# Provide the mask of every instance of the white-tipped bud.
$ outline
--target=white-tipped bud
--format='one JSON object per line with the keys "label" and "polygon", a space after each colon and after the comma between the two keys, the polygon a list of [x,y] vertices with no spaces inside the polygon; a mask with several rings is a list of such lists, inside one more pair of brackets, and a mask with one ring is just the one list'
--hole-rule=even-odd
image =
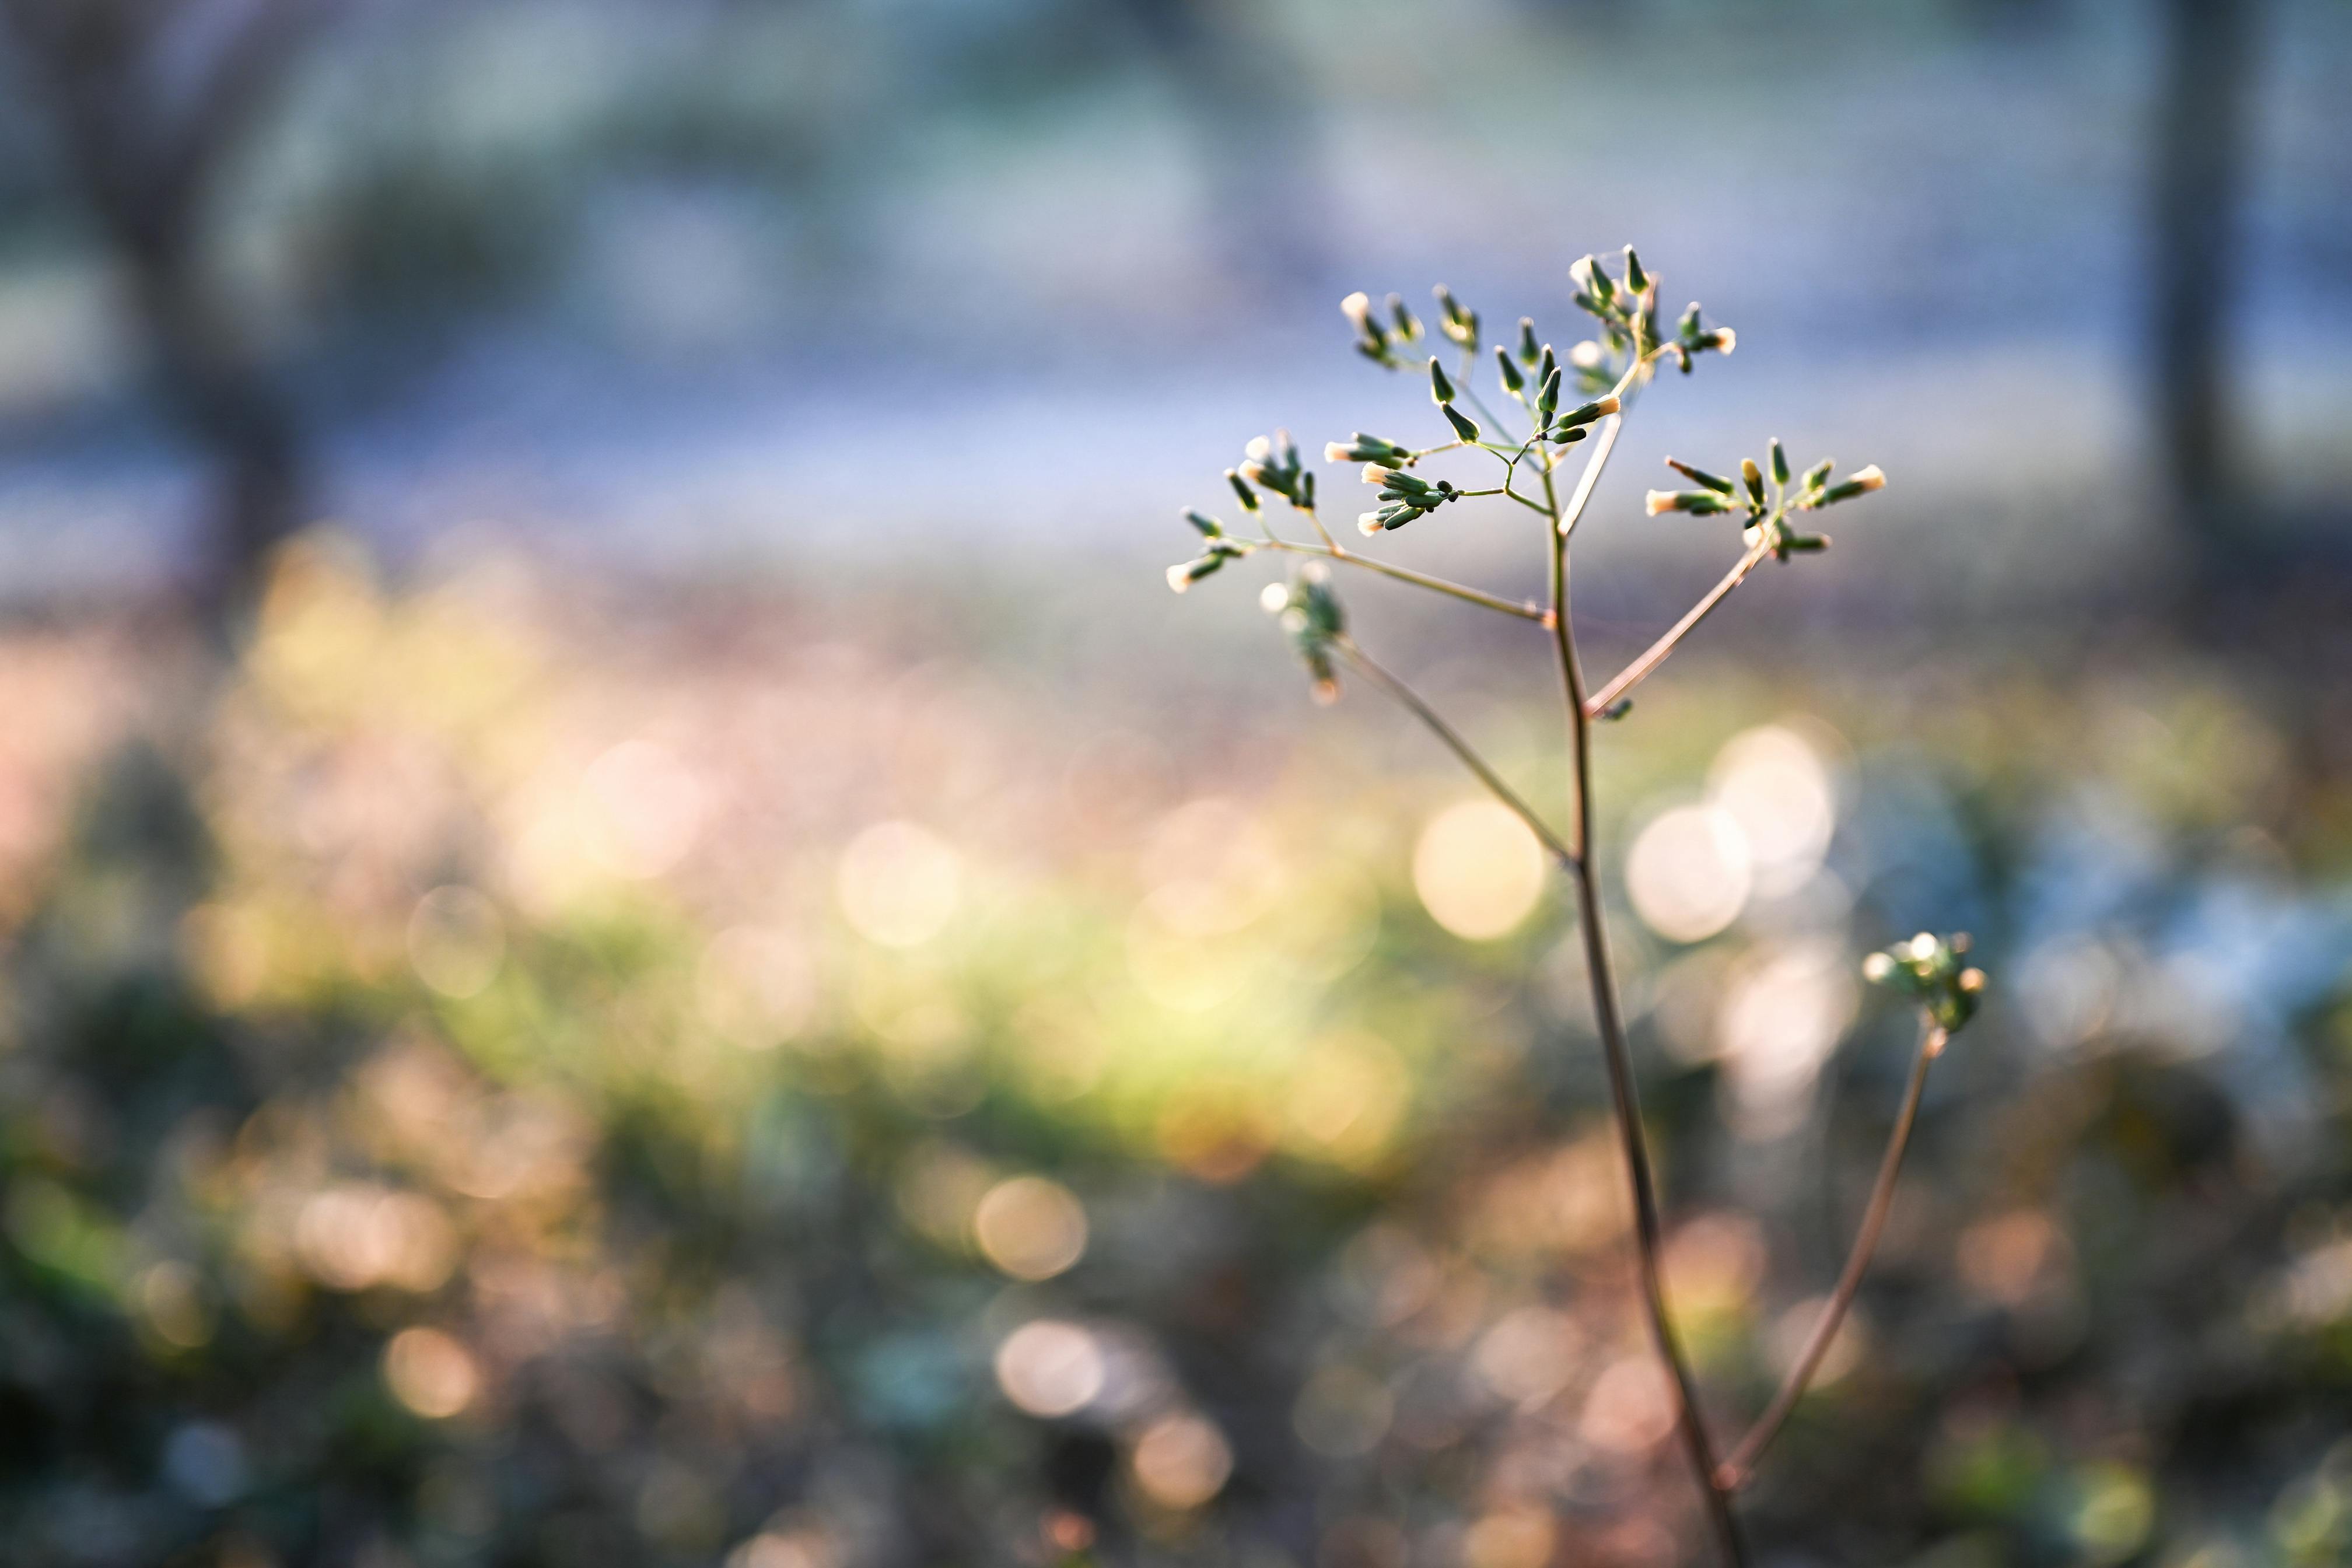
{"label": "white-tipped bud", "polygon": [[1174,593],[1182,594],[1188,590],[1193,580],[1190,563],[1168,567],[1165,577],[1169,586]]}
{"label": "white-tipped bud", "polygon": [[1847,482],[1858,486],[1862,492],[1874,491],[1884,488],[1886,479],[1882,470],[1876,464],[1868,466],[1851,476]]}
{"label": "white-tipped bud", "polygon": [[1272,454],[1272,445],[1268,437],[1259,436],[1251,439],[1245,446],[1245,454],[1252,463],[1262,465]]}
{"label": "white-tipped bud", "polygon": [[1385,530],[1379,511],[1369,511],[1359,515],[1358,526],[1360,532],[1367,537],[1374,537]]}
{"label": "white-tipped bud", "polygon": [[1677,492],[1655,489],[1646,491],[1645,505],[1647,515],[1656,516],[1677,510],[1678,500]]}
{"label": "white-tipped bud", "polygon": [[1591,406],[1597,416],[1605,416],[1617,414],[1621,408],[1621,399],[1613,394],[1594,401]]}
{"label": "white-tipped bud", "polygon": [[1262,610],[1270,615],[1280,615],[1288,607],[1290,595],[1286,585],[1276,583],[1265,584],[1259,596],[1259,603]]}
{"label": "white-tipped bud", "polygon": [[1706,345],[1727,357],[1735,352],[1737,341],[1736,331],[1727,327],[1715,329],[1708,335]]}
{"label": "white-tipped bud", "polygon": [[1364,483],[1376,486],[1385,486],[1397,471],[1390,467],[1376,463],[1367,463],[1361,471]]}
{"label": "white-tipped bud", "polygon": [[1328,442],[1324,451],[1325,461],[1336,463],[1352,460],[1353,443]]}
{"label": "white-tipped bud", "polygon": [[1370,302],[1367,293],[1360,290],[1347,295],[1340,303],[1340,308],[1349,320],[1360,330],[1368,323],[1370,309]]}

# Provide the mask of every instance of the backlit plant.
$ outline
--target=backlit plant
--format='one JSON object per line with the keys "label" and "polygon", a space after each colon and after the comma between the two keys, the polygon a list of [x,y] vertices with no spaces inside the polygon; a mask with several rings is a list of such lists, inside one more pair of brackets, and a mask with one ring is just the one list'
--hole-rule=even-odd
{"label": "backlit plant", "polygon": [[[1429,331],[1398,295],[1377,307],[1360,291],[1341,301],[1360,354],[1390,371],[1424,373],[1444,432],[1425,447],[1360,431],[1323,448],[1328,462],[1359,464],[1377,500],[1355,522],[1371,541],[1475,500],[1532,512],[1543,546],[1549,596],[1538,605],[1401,567],[1342,542],[1318,514],[1317,477],[1286,431],[1254,439],[1224,478],[1245,521],[1238,531],[1202,510],[1182,514],[1204,542],[1199,554],[1168,570],[1178,593],[1261,551],[1305,559],[1261,595],[1305,663],[1319,701],[1338,698],[1342,669],[1362,676],[1426,726],[1533,835],[1571,885],[1621,1149],[1632,1187],[1641,1289],[1653,1338],[1675,1387],[1678,1430],[1723,1561],[1748,1562],[1731,1500],[1811,1381],[1853,1299],[1881,1230],[1931,1062],[1974,1012],[1985,977],[1961,963],[1968,939],[1925,933],[1867,962],[1866,976],[1911,994],[1922,1008],[1922,1040],[1869,1204],[1842,1276],[1779,1391],[1748,1432],[1719,1460],[1663,1286],[1661,1215],[1612,969],[1593,858],[1592,726],[1628,712],[1631,689],[1658,668],[1715,607],[1767,559],[1782,563],[1828,548],[1811,514],[1882,489],[1885,478],[1874,464],[1839,479],[1828,459],[1797,473],[1778,439],[1723,475],[1668,457],[1683,488],[1649,491],[1647,513],[1733,518],[1740,526],[1741,551],[1718,583],[1635,659],[1595,689],[1580,664],[1570,595],[1570,546],[1633,405],[1664,363],[1689,374],[1705,355],[1732,353],[1737,338],[1692,304],[1669,326],[1661,322],[1658,279],[1628,247],[1618,274],[1590,256],[1573,267],[1574,302],[1598,327],[1561,355],[1525,317],[1506,342],[1485,343],[1480,316],[1439,286],[1436,330],[1457,353],[1454,368],[1423,348]],[[1438,712],[1353,639],[1328,565],[1354,568],[1539,626],[1551,644],[1564,710],[1571,785],[1564,827],[1555,828]],[[1469,486],[1419,472],[1427,459],[1477,453],[1493,461],[1492,483]],[[1304,517],[1313,539],[1286,538],[1273,525],[1276,501]],[[1483,363],[1497,377],[1501,413],[1472,389]]]}

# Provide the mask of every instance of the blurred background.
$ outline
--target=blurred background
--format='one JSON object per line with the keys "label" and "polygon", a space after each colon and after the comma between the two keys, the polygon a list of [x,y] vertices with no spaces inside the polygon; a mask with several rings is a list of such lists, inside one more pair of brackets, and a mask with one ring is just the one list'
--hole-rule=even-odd
{"label": "blurred background", "polygon": [[[1913,1021],[1856,982],[1863,954],[1923,927],[1975,931],[1994,999],[1937,1070],[1878,1268],[1744,1510],[1773,1568],[2312,1568],[2352,1560],[2352,11],[2333,0],[0,0],[0,1563],[198,1568],[1194,1563],[1255,1568],[1671,1568],[1705,1549],[1630,1286],[1626,1205],[1569,915],[1526,836],[1370,691],[1318,710],[1241,565],[1176,600],[1160,578],[1250,436],[1438,437],[1423,387],[1352,355],[1338,298],[1448,284],[1487,321],[1576,342],[1568,264],[1626,243],[1740,344],[1645,398],[1578,540],[1578,605],[1597,672],[1636,652],[1738,553],[1720,520],[1641,515],[1666,452],[1721,469],[1773,437],[1892,482],[1832,519],[1835,551],[1762,571],[1601,738],[1605,880],[1668,1201],[1670,1281],[1724,1435],[1760,1407],[1836,1272],[1907,1068]],[[1346,583],[1358,629],[1549,806],[1565,792],[1545,644],[1526,625]],[[1542,553],[1521,521],[1462,507],[1381,548],[1506,594],[1540,593]]]}

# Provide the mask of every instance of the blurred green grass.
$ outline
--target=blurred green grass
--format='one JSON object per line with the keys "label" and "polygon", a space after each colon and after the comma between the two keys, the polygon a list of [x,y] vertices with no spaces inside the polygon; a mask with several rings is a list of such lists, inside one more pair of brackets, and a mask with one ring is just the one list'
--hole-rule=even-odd
{"label": "blurred green grass", "polygon": [[[972,620],[716,592],[691,602],[488,556],[392,589],[348,540],[313,535],[281,562],[249,652],[226,672],[135,627],[22,628],[1,648],[0,861],[8,944],[0,1107],[0,1528],[19,1563],[697,1563],[769,1568],[929,1562],[1673,1563],[1697,1541],[1626,1274],[1623,1201],[1564,911],[1454,775],[1364,695],[1314,711],[1272,637],[1084,702],[1085,652],[1046,668]],[[2352,1168],[2343,1135],[2352,1032],[2352,775],[2320,691],[2182,649],[2135,647],[2053,681],[2031,653],[1811,675],[1736,637],[1653,684],[1603,754],[1607,876],[1673,1216],[1672,1278],[1724,1426],[1758,1405],[1836,1264],[1906,1060],[1908,1022],[1852,978],[1861,954],[1922,924],[1975,929],[1996,986],[1987,1018],[1940,1067],[1879,1271],[1752,1501],[1755,1533],[1783,1563],[2326,1564],[2352,1551]],[[1511,770],[1552,799],[1548,712],[1486,686],[1475,658],[1436,672]]]}

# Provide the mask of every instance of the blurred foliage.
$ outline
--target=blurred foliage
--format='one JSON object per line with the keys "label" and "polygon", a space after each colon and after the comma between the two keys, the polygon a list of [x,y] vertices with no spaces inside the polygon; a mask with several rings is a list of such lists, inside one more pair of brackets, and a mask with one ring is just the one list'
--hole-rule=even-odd
{"label": "blurred foliage", "polygon": [[[348,543],[315,535],[281,562],[248,655],[212,690],[154,696],[181,658],[100,630],[19,631],[0,652],[0,914],[9,929],[0,1095],[0,1528],[10,1563],[692,1563],[771,1568],[953,1562],[1670,1564],[1696,1536],[1627,1273],[1623,1197],[1563,910],[1542,900],[1522,842],[1365,703],[1354,724],[1301,726],[1291,702],[1226,690],[1214,737],[1183,728],[1200,691],[1123,732],[963,646],[829,641],[784,606],[668,606],[488,559],[392,594]],[[1682,667],[1605,745],[1629,994],[1673,1200],[1672,1281],[1725,1426],[1764,1397],[1840,1256],[1909,1051],[1906,1010],[1856,984],[1859,956],[1934,917],[1974,928],[1997,988],[1934,1084],[1878,1271],[1753,1498],[1754,1531],[1783,1562],[2304,1567],[2352,1552],[2351,761],[2333,729],[2248,674],[2167,657],[2091,669],[2062,694],[2024,658],[1790,689],[1736,664]],[[1495,710],[1509,765],[1542,754],[1540,718]]]}

